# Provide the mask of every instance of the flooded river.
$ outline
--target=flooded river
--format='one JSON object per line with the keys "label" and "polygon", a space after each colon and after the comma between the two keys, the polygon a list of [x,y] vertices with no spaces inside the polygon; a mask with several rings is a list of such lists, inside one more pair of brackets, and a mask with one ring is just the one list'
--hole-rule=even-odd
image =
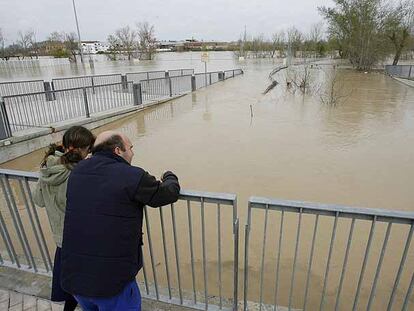
{"label": "flooded river", "polygon": [[[348,70],[338,70],[346,91],[344,97],[336,107],[322,105],[318,95],[286,91],[284,76],[278,75],[280,84],[267,94],[262,94],[268,85],[268,74],[277,65],[267,60],[250,60],[240,65],[230,60],[224,67],[243,67],[245,74],[156,107],[138,113],[132,116],[97,129],[96,133],[108,129],[122,130],[131,138],[135,152],[134,165],[142,166],[156,176],[160,176],[164,170],[173,170],[179,177],[182,188],[203,191],[237,193],[242,237],[244,233],[243,226],[246,222],[247,201],[250,195],[277,198],[409,211],[413,211],[414,193],[411,185],[414,178],[414,90],[379,73],[364,74]],[[389,246],[384,261],[384,266],[376,292],[375,310],[385,309],[396,273],[385,268],[399,263],[407,233],[407,229],[394,225]],[[357,259],[349,261],[349,275],[345,280],[340,307],[346,310],[353,299],[369,230],[368,223],[357,222],[352,252]],[[317,254],[311,274],[310,311],[318,308],[332,226],[332,220],[323,218],[318,233],[317,246],[326,250]],[[248,299],[257,300],[259,287],[263,222],[262,214],[253,219],[249,262],[251,287]],[[303,220],[304,228],[300,239],[301,245],[293,306],[301,309],[314,218],[306,216]],[[269,247],[265,263],[265,278],[264,301],[273,304],[274,276],[279,215],[275,214],[268,224]],[[350,220],[338,225],[337,252],[333,259],[330,281],[336,286],[328,287],[326,308],[333,309]],[[297,219],[287,221],[286,232],[292,233],[281,259],[282,272],[279,304],[287,306]],[[178,234],[184,237],[179,243],[184,288],[191,289],[187,227],[179,225]],[[223,229],[230,236],[223,244],[224,280],[223,294],[231,296],[231,227],[229,221]],[[2,165],[3,168],[36,171],[44,151],[38,151]],[[411,246],[406,268],[410,273],[404,274],[397,296],[399,307],[404,297],[413,270],[413,250]],[[209,287],[213,294],[217,294],[216,260],[214,255],[209,260]],[[200,245],[196,245],[197,289],[203,289]],[[362,285],[360,307],[365,306],[370,292],[373,275]],[[384,238],[385,224],[378,224],[373,246],[381,246]],[[370,259],[367,275],[374,274],[380,250],[376,249]],[[156,253],[161,283],[165,284],[161,247]],[[211,217],[211,226],[207,226],[208,236],[215,233],[215,214],[208,212],[207,217]],[[186,210],[178,208],[177,218],[186,217]],[[207,250],[213,254],[217,245],[212,241]],[[220,63],[211,62],[219,69],[224,69]],[[155,233],[155,241],[160,241],[159,233]],[[198,229],[199,219],[192,225]],[[191,67],[190,63],[178,67]],[[228,220],[231,213],[223,216]],[[175,263],[171,260],[172,272]]]}

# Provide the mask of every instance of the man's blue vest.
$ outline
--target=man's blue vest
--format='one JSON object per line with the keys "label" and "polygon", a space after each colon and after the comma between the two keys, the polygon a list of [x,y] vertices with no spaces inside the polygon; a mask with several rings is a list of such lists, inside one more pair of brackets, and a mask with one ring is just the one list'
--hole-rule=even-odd
{"label": "man's blue vest", "polygon": [[142,203],[136,201],[135,196],[144,170],[130,165],[122,158],[114,154],[106,152],[98,152],[90,159],[82,161],[74,168],[69,178],[67,190],[67,203],[63,235],[61,280],[63,289],[72,294],[93,297],[109,297],[120,293],[127,284],[135,278],[142,265],[142,231],[143,209]]}

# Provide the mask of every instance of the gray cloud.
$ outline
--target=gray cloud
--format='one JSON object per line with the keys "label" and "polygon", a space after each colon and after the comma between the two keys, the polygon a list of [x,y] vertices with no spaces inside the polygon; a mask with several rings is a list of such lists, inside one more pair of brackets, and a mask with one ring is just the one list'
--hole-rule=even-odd
{"label": "gray cloud", "polygon": [[[135,0],[109,1],[95,0],[76,0],[82,40],[105,40],[108,34],[112,33],[115,29],[128,24],[134,26],[136,22],[147,21],[155,25],[157,39],[180,39],[193,37],[197,39],[212,40],[238,40],[246,24],[249,34],[263,34],[268,37],[274,31],[294,25],[303,31],[307,30],[311,24],[318,22],[322,19],[317,10],[318,6],[332,4],[331,0],[291,0],[287,1],[273,0],[248,1],[244,0],[153,0],[149,1]],[[39,0],[35,1],[23,0],[18,1],[0,0],[0,26],[9,44],[16,40],[18,31],[30,29],[35,30],[38,40],[44,40],[51,31],[64,31],[68,32],[76,30],[71,0]]]}

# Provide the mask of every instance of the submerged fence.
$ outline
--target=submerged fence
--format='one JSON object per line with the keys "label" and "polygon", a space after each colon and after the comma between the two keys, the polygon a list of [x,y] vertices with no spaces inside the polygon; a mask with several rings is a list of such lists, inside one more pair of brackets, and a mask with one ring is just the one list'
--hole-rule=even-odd
{"label": "submerged fence", "polygon": [[386,65],[385,68],[385,72],[390,75],[402,78],[410,79],[414,79],[414,65]]}
{"label": "submerged fence", "polygon": [[[144,297],[201,310],[213,309],[236,310],[238,297],[237,287],[238,281],[238,239],[239,235],[236,196],[231,194],[208,193],[182,190],[177,203],[159,208],[144,208],[144,265],[139,277],[143,287],[141,291]],[[50,274],[53,269],[51,257],[55,247],[45,210],[36,207],[33,201],[32,191],[38,178],[38,173],[25,172],[0,169],[1,198],[0,203],[0,264],[6,266],[43,274]],[[231,245],[233,254],[229,257],[227,249],[223,255],[223,247],[227,247]],[[224,262],[232,262],[230,269]]]}
{"label": "submerged fence", "polygon": [[[185,94],[225,79],[225,72],[213,72],[205,74],[170,76],[163,71],[163,77],[140,80],[138,84],[123,78],[125,76],[117,75],[88,76],[75,78],[53,79],[52,86],[47,82],[37,81],[32,88],[27,90],[37,90],[26,94],[8,95],[0,98],[0,139],[5,139],[20,131],[38,127],[53,127],[60,122],[80,118],[90,118],[93,114],[121,107],[140,105]],[[244,73],[240,70],[231,70],[231,77]],[[157,76],[160,72],[147,72],[144,76]],[[119,81],[115,83],[103,84],[111,81]],[[44,90],[38,91],[41,86]],[[180,70],[180,74],[186,71]]]}

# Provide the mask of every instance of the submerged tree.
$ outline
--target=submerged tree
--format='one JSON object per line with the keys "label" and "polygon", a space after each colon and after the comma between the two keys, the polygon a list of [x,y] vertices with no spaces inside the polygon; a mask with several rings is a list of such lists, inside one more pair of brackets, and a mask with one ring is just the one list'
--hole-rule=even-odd
{"label": "submerged tree", "polygon": [[335,66],[330,70],[324,71],[325,77],[325,85],[319,89],[319,96],[321,103],[328,106],[335,107],[339,104],[343,102],[350,94],[346,94],[344,82],[342,77],[339,73]]}
{"label": "submerged tree", "polygon": [[33,50],[36,50],[36,44],[35,35],[34,31],[30,30],[23,32],[19,31],[18,36],[18,40],[17,44],[20,46],[21,52],[23,58],[24,60],[24,57],[28,56],[32,57],[32,54]]}
{"label": "submerged tree", "polygon": [[343,56],[347,57],[353,66],[360,70],[366,70],[370,69],[379,61],[385,58],[388,54],[389,50],[386,37],[384,32],[386,15],[382,0],[334,0],[335,7],[323,7],[319,8],[320,12],[328,22],[330,38],[336,40],[341,46],[341,52]]}
{"label": "submerged tree", "polygon": [[138,30],[137,31],[138,41],[138,46],[140,53],[140,59],[142,59],[151,60],[156,50],[156,45],[155,30],[154,26],[149,24],[150,23],[146,22],[137,24],[137,25]]}
{"label": "submerged tree", "polygon": [[79,52],[79,44],[76,38],[76,34],[73,32],[69,33],[65,33],[64,36],[64,44],[65,48],[69,55],[69,60],[72,62],[77,62],[77,60],[76,56]]}
{"label": "submerged tree", "polygon": [[5,58],[5,41],[2,31],[1,27],[0,29],[0,58]]}
{"label": "submerged tree", "polygon": [[411,31],[412,33],[414,30],[414,0],[401,1],[397,6],[390,6],[386,9],[388,13],[385,20],[385,34],[392,44],[394,52],[393,65],[397,65],[401,56],[402,52],[409,47]]}
{"label": "submerged tree", "polygon": [[110,48],[111,52],[114,55],[121,53],[127,55],[129,61],[132,57],[137,48],[137,32],[129,26],[125,26],[116,30],[114,34],[108,36],[108,41],[111,47]]}

